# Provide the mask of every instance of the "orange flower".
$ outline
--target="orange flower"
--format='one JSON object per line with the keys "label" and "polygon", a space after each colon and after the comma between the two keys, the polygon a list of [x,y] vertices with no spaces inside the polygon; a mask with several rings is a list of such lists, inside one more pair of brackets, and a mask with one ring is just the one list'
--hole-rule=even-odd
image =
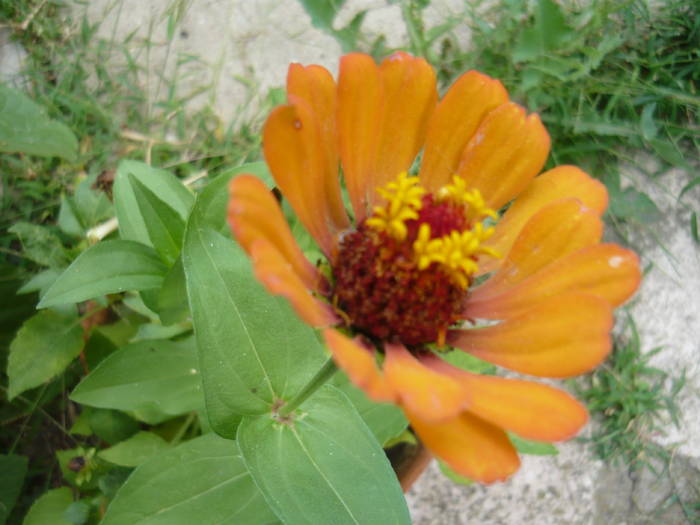
{"label": "orange flower", "polygon": [[[573,437],[587,421],[586,409],[566,392],[530,381],[477,375],[448,365],[440,356],[448,345],[518,373],[547,377],[566,377],[589,371],[605,358],[611,347],[612,308],[626,301],[641,280],[637,255],[614,244],[601,244],[602,214],[608,202],[605,187],[574,166],[561,166],[536,176],[544,165],[551,141],[539,118],[512,102],[501,83],[473,70],[461,76],[438,103],[434,70],[423,60],[398,52],[377,66],[369,56],[352,53],[341,58],[338,82],[321,66],[290,65],[287,82],[288,103],[272,111],[263,130],[264,154],[277,185],[327,258],[327,264],[314,265],[303,256],[272,193],[255,177],[242,174],[230,184],[229,222],[237,239],[252,258],[256,274],[271,293],[285,296],[306,322],[320,329],[336,362],[371,399],[399,404],[424,443],[461,475],[487,483],[507,478],[520,464],[506,431],[534,440],[557,441]],[[344,208],[339,177],[340,165],[354,218]],[[420,151],[422,155],[418,176],[408,175]],[[501,217],[496,212],[513,201]]]}

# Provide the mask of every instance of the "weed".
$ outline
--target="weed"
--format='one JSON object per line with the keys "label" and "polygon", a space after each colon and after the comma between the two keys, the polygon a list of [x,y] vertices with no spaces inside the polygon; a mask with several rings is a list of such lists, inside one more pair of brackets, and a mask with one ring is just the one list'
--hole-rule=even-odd
{"label": "weed", "polygon": [[653,438],[664,434],[664,427],[671,423],[678,425],[678,408],[675,399],[685,383],[685,372],[681,371],[679,377],[673,377],[668,373],[649,364],[650,360],[662,349],[658,348],[648,351],[642,351],[639,334],[632,318],[628,316],[625,335],[616,338],[613,351],[608,361],[590,375],[590,384],[584,388],[578,387],[578,394],[587,404],[589,411],[599,422],[591,437],[585,439],[590,442],[597,456],[601,459],[612,462],[620,460],[634,469],[640,466],[650,466],[650,460],[657,459],[667,463],[670,456],[666,449],[654,443]]}

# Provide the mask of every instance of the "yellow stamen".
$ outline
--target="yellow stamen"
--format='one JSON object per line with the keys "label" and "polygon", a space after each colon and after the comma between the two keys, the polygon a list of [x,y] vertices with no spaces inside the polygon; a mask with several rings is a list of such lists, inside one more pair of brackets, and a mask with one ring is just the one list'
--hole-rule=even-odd
{"label": "yellow stamen", "polygon": [[430,239],[430,226],[424,223],[420,226],[417,237],[414,242],[413,247],[419,269],[425,269],[433,263],[439,263],[451,276],[457,285],[465,289],[469,286],[469,278],[479,270],[475,259],[479,255],[484,254],[496,257],[501,257],[496,251],[489,247],[481,246],[494,232],[494,227],[484,228],[483,223],[479,222],[475,224],[472,229],[460,232],[454,231],[440,238]]}
{"label": "yellow stamen", "polygon": [[380,231],[385,231],[398,240],[406,239],[407,232],[405,221],[418,218],[418,213],[422,205],[421,197],[425,194],[425,189],[420,185],[418,177],[409,177],[406,172],[401,172],[395,181],[390,182],[383,188],[378,188],[378,192],[387,202],[383,205],[374,206],[373,215],[366,221],[367,225]]}
{"label": "yellow stamen", "polygon": [[466,205],[465,215],[468,220],[473,221],[481,220],[486,217],[490,217],[495,220],[498,218],[497,213],[488,207],[478,189],[467,189],[467,183],[465,179],[455,174],[452,179],[452,183],[445,186],[438,191],[438,198],[443,199],[449,199],[459,204]]}

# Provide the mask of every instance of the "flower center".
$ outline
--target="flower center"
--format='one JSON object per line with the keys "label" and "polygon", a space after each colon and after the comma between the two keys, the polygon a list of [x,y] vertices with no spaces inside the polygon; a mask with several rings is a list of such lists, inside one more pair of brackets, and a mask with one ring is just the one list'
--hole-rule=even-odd
{"label": "flower center", "polygon": [[399,341],[407,345],[418,345],[433,342],[443,343],[447,328],[458,320],[466,299],[466,292],[477,269],[477,255],[499,256],[494,251],[481,244],[493,234],[493,227],[485,227],[482,221],[487,216],[497,218],[496,212],[487,208],[478,190],[467,191],[463,178],[455,176],[452,183],[429,195],[416,178],[403,173],[378,191],[386,202],[375,207],[372,215],[343,237],[333,270],[334,286],[332,294],[333,302],[346,316],[350,326],[372,338]]}

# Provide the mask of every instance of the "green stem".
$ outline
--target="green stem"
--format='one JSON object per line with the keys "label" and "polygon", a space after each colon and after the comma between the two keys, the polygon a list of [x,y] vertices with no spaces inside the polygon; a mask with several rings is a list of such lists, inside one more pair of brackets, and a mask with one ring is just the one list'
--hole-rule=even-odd
{"label": "green stem", "polygon": [[279,411],[279,415],[283,417],[288,415],[292,412],[317,390],[321,386],[327,382],[337,370],[335,363],[331,356],[327,360],[315,375],[295,397],[282,407]]}

